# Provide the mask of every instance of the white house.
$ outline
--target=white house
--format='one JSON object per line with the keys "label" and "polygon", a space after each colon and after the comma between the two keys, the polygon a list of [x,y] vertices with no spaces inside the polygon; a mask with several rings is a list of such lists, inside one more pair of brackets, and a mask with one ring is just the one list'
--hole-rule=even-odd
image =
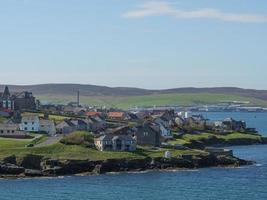
{"label": "white house", "polygon": [[50,120],[44,120],[42,119],[40,120],[38,115],[26,115],[22,117],[22,120],[20,125],[20,129],[21,131],[32,132],[44,132],[50,135],[55,135],[56,133],[56,128],[54,122]]}
{"label": "white house", "polygon": [[22,120],[20,126],[20,130],[24,131],[35,132],[39,132],[40,123],[39,116],[37,115],[26,115],[22,117]]}
{"label": "white house", "polygon": [[163,124],[159,123],[161,124],[158,124],[160,129],[161,136],[165,138],[172,138],[173,137],[170,129],[166,128]]}

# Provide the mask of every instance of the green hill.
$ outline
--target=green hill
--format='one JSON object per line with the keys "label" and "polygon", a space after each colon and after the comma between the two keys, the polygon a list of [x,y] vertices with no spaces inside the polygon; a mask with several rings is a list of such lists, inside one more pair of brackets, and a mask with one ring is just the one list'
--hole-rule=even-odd
{"label": "green hill", "polygon": [[[255,98],[249,97],[244,97],[236,95],[215,94],[209,93],[178,93],[174,94],[164,94],[154,95],[132,96],[81,96],[81,103],[89,105],[105,106],[110,107],[115,107],[125,109],[132,107],[139,106],[163,106],[168,105],[187,106],[219,103],[223,101],[246,101],[251,102],[247,105],[260,106],[267,106],[267,101]],[[72,101],[76,100],[76,96],[51,95],[38,95],[39,99],[44,102],[63,103],[63,104]]]}

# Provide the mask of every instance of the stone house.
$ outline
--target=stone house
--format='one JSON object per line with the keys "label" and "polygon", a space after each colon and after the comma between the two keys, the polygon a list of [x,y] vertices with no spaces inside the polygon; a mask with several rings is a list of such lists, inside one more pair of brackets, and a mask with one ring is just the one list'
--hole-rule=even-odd
{"label": "stone house", "polygon": [[161,145],[161,135],[160,130],[158,125],[151,123],[147,122],[140,126],[138,126],[136,127],[135,134],[138,146],[139,145],[144,145],[155,146],[157,147]]}
{"label": "stone house", "polygon": [[57,133],[62,134],[68,134],[73,132],[76,131],[76,127],[75,124],[74,124],[69,120],[65,120],[56,125],[56,129]]}
{"label": "stone house", "polygon": [[97,137],[94,142],[96,147],[99,151],[135,151],[136,149],[136,140],[132,137],[128,135],[113,135],[107,134],[102,136],[101,135],[98,139]]}
{"label": "stone house", "polygon": [[20,131],[19,129],[19,125],[17,124],[0,124],[0,137],[17,138],[25,138],[26,136],[25,132],[24,131]]}
{"label": "stone house", "polygon": [[40,124],[39,129],[40,132],[44,132],[51,136],[56,134],[56,129],[54,121],[50,120],[42,120],[44,119],[40,120]]}
{"label": "stone house", "polygon": [[98,132],[102,131],[106,129],[107,125],[106,121],[99,117],[99,116],[96,116],[92,117],[88,117],[86,121],[87,121],[87,130],[90,131],[94,132]]}

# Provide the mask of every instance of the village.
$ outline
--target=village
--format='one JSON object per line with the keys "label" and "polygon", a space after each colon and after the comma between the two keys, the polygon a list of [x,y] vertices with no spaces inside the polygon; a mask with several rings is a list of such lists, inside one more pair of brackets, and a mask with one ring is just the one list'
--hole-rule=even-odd
{"label": "village", "polygon": [[[193,115],[192,113],[183,111],[179,112],[172,110],[163,110],[159,109],[136,111],[125,111],[113,108],[107,109],[94,109],[80,105],[79,98],[80,100],[79,91],[77,94],[77,102],[73,102],[66,105],[57,105],[51,104],[47,105],[43,105],[35,98],[31,92],[11,93],[6,86],[4,92],[0,94],[0,114],[1,118],[0,129],[0,137],[5,138],[15,138],[20,139],[32,137],[36,134],[47,135],[47,140],[41,145],[51,145],[60,141],[64,141],[64,137],[80,132],[84,132],[92,137],[94,141],[93,148],[102,151],[127,151],[132,152],[142,146],[154,148],[168,148],[179,149],[194,148],[201,147],[197,143],[194,147],[183,139],[189,135],[200,137],[204,135],[213,136],[223,137],[235,133],[253,134],[257,135],[257,131],[252,128],[247,128],[245,121],[240,121],[230,118],[224,119],[220,121],[211,121],[205,118],[201,115]],[[29,144],[25,147],[34,147],[34,144]]]}

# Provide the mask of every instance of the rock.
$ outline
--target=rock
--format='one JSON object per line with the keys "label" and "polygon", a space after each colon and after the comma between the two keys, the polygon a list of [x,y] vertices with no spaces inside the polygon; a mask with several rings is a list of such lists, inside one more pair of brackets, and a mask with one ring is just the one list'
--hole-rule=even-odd
{"label": "rock", "polygon": [[45,168],[47,169],[42,170],[42,174],[45,176],[52,176],[61,175],[65,175],[68,173],[64,173],[64,171],[62,167],[56,166],[58,167],[49,168]]}
{"label": "rock", "polygon": [[16,165],[8,163],[3,163],[5,164],[0,164],[0,174],[5,174],[18,175],[24,173],[25,169],[22,167],[20,167]]}
{"label": "rock", "polygon": [[42,156],[34,155],[27,155],[22,158],[18,160],[17,158],[17,163],[18,165],[27,169],[32,169],[41,170],[41,162],[43,157]]}
{"label": "rock", "polygon": [[32,177],[39,177],[43,176],[43,174],[41,170],[26,169],[25,168],[25,173],[24,171],[25,176]]}
{"label": "rock", "polygon": [[13,155],[11,156],[5,157],[3,160],[4,163],[8,163],[16,165],[17,164],[16,157],[17,156]]}

